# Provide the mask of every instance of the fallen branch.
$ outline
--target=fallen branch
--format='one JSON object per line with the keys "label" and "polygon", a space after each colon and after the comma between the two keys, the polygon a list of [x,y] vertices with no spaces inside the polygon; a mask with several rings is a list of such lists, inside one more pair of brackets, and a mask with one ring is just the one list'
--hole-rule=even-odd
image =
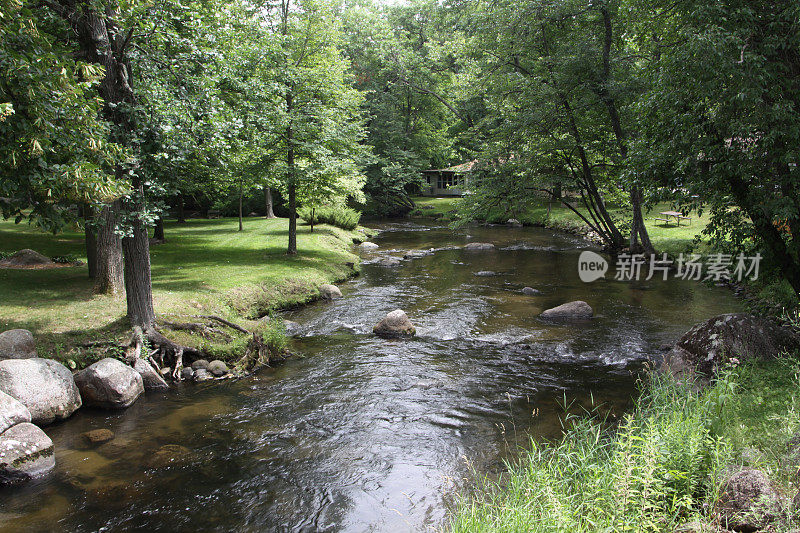
{"label": "fallen branch", "polygon": [[196,315],[195,318],[203,318],[216,321],[242,333],[246,334],[250,334],[250,331],[236,324],[221,317],[214,315]]}

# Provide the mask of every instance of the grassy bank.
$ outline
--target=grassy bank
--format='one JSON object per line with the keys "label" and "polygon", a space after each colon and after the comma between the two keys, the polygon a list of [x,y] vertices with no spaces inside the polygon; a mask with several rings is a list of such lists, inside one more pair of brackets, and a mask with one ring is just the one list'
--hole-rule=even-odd
{"label": "grassy bank", "polygon": [[[349,251],[354,239],[364,238],[360,232],[343,230],[329,226],[317,226],[312,234],[308,226],[298,227],[298,255],[289,257],[285,254],[288,232],[288,219],[245,219],[244,231],[239,232],[237,219],[191,220],[184,224],[167,221],[165,230],[167,241],[151,247],[154,301],[157,313],[161,318],[182,315],[215,314],[244,324],[275,309],[307,302],[315,297],[318,285],[348,278],[357,270],[358,258]],[[86,265],[46,270],[18,270],[0,269],[0,330],[23,328],[31,330],[36,337],[42,355],[63,358],[65,352],[79,343],[94,340],[113,340],[126,334],[125,299],[93,295]],[[85,261],[84,235],[75,229],[53,236],[24,225],[2,220],[0,224],[0,252],[10,252],[29,247],[50,257],[72,255]]]}
{"label": "grassy bank", "polygon": [[[589,417],[568,419],[562,442],[533,444],[498,482],[481,482],[476,499],[464,498],[451,523],[453,532],[582,531],[673,531],[677,525],[698,520],[710,525],[718,522],[715,506],[722,474],[729,465],[749,465],[766,471],[789,502],[796,493],[796,464],[785,461],[788,440],[800,429],[800,399],[798,395],[800,364],[794,359],[787,358],[737,367],[707,390],[698,393],[661,375],[644,384],[638,407],[623,419],[615,431]],[[787,531],[798,524],[786,517],[770,531]]]}
{"label": "grassy bank", "polygon": [[[659,212],[673,210],[667,203],[657,205],[644,214],[646,227],[656,249],[674,255],[686,251],[710,220],[706,212],[701,216],[691,212],[692,220],[690,225],[684,220],[679,227],[675,224],[665,224],[655,219],[664,217]],[[551,203],[549,214],[547,200],[534,201],[525,209],[516,215],[517,219],[525,225],[542,226],[566,229],[573,229],[585,226],[584,222],[571,210],[556,202]],[[449,220],[455,218],[459,203],[463,199],[455,198],[440,198],[421,197],[413,199],[418,206],[411,216],[433,217]],[[492,223],[505,223],[509,216],[504,212],[498,211],[486,214],[485,221]],[[608,207],[612,216],[621,218],[628,214],[618,208]]]}

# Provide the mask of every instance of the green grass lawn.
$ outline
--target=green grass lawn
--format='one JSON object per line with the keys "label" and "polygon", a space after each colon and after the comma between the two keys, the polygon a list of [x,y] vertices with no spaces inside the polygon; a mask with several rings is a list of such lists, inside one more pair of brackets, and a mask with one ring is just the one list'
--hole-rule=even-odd
{"label": "green grass lawn", "polygon": [[[686,251],[700,232],[705,228],[709,221],[707,212],[700,216],[695,212],[691,213],[692,222],[682,221],[680,227],[675,224],[664,224],[655,218],[664,218],[659,212],[674,210],[668,203],[661,203],[644,213],[646,227],[656,249],[673,255]],[[550,225],[558,227],[584,226],[584,222],[571,210],[556,202],[551,203],[549,216],[547,201],[541,200],[531,204],[521,213],[517,214],[516,218],[526,225]],[[412,216],[452,219],[461,202],[470,199],[452,198],[417,197],[413,199],[419,208],[412,212]],[[489,213],[486,221],[493,223],[504,223],[509,217],[504,213]],[[608,207],[612,216],[622,217],[624,213],[618,208]]]}
{"label": "green grass lawn", "polygon": [[[308,301],[314,297],[320,284],[341,280],[353,275],[359,259],[349,250],[354,239],[364,238],[360,232],[351,232],[324,225],[315,227],[314,232],[301,223],[298,228],[298,255],[287,257],[288,219],[245,219],[244,231],[239,232],[237,219],[191,220],[184,224],[167,222],[165,228],[166,242],[151,247],[154,302],[158,316],[201,314],[217,314],[238,320],[255,318],[277,308]],[[30,329],[37,338],[41,354],[56,356],[71,345],[86,340],[110,340],[127,332],[124,299],[93,295],[86,265],[46,270],[20,270],[0,269],[0,331],[15,328]],[[0,225],[0,251],[7,252],[30,248],[49,256],[75,255],[85,261],[84,236],[75,228],[58,235],[46,234],[28,226],[2,221]]]}

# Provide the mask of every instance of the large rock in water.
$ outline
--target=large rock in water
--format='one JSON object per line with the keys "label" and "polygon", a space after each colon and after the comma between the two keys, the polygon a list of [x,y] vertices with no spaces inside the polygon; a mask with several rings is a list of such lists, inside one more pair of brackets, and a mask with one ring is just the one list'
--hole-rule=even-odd
{"label": "large rock in water", "polygon": [[133,365],[134,370],[141,376],[145,390],[168,390],[169,386],[165,380],[160,376],[149,362],[141,358],[136,358]]}
{"label": "large rock in water", "polygon": [[23,329],[13,329],[0,333],[0,360],[7,359],[17,359],[32,358],[37,356],[34,337],[30,331]]}
{"label": "large rock in water", "polygon": [[24,249],[15,253],[9,257],[1,261],[0,260],[0,265],[4,266],[21,267],[43,265],[48,265],[53,263],[51,259],[31,249]]}
{"label": "large rock in water", "polygon": [[7,394],[0,392],[0,434],[9,428],[20,423],[31,422],[31,415],[29,410],[20,402]]}
{"label": "large rock in water", "polygon": [[81,406],[82,400],[69,368],[53,360],[38,358],[29,359],[11,359],[0,361],[0,390],[21,402],[30,411],[32,423],[45,424],[68,417]]}
{"label": "large rock in water", "polygon": [[720,495],[716,507],[720,517],[721,524],[728,529],[747,533],[762,530],[781,516],[782,512],[782,503],[778,494],[765,473],[759,470],[748,468],[744,468],[733,473],[724,480],[720,490]]}
{"label": "large rock in water", "polygon": [[416,331],[413,325],[404,311],[398,309],[387,314],[385,318],[373,327],[373,333],[381,337],[388,338],[409,337],[415,335]]}
{"label": "large rock in water", "polygon": [[23,422],[12,427],[0,434],[0,484],[11,484],[43,476],[52,470],[55,466],[55,459],[52,441],[42,430],[33,424],[27,422]]}
{"label": "large rock in water", "polygon": [[474,251],[478,251],[493,250],[496,248],[494,244],[490,243],[473,242],[465,245],[464,248],[465,250]]}
{"label": "large rock in water", "polygon": [[374,250],[379,248],[379,245],[376,244],[368,241],[365,241],[359,245],[359,248],[363,250]]}
{"label": "large rock in water", "polygon": [[741,362],[754,358],[768,359],[778,356],[781,352],[800,348],[800,336],[765,319],[743,313],[719,315],[693,327],[681,337],[664,359],[663,368],[678,376],[696,371],[708,377],[715,376],[719,368],[728,362],[730,358],[736,358]]}
{"label": "large rock in water", "polygon": [[136,370],[115,359],[105,358],[75,374],[75,381],[85,404],[102,408],[115,409],[128,408],[144,391],[143,379]]}
{"label": "large rock in water", "polygon": [[552,319],[587,319],[593,317],[593,310],[585,301],[572,301],[544,311],[540,315],[541,318]]}
{"label": "large rock in water", "polygon": [[331,299],[341,298],[342,294],[339,288],[334,285],[330,284],[324,284],[319,287],[320,296],[324,299]]}

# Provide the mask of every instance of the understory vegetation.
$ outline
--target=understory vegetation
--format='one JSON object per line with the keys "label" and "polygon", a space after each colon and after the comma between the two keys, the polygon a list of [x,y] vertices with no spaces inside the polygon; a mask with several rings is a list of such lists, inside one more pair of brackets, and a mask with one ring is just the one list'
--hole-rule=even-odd
{"label": "understory vegetation", "polygon": [[362,214],[351,208],[340,206],[322,206],[317,208],[309,207],[303,207],[298,210],[298,216],[307,223],[313,226],[320,224],[328,224],[346,230],[355,230],[359,223]]}
{"label": "understory vegetation", "polygon": [[718,522],[716,505],[721,479],[727,469],[738,465],[758,467],[768,473],[787,502],[787,514],[776,523],[774,531],[786,531],[799,524],[792,518],[791,499],[797,492],[797,464],[787,452],[787,444],[800,428],[800,365],[796,359],[789,357],[731,367],[711,387],[698,391],[665,375],[653,373],[646,377],[637,407],[613,427],[591,415],[565,417],[565,432],[562,441],[550,443],[531,442],[530,447],[499,481],[481,480],[477,497],[463,501],[452,521],[453,532],[582,531],[673,531],[681,524],[698,520],[709,526]]}

